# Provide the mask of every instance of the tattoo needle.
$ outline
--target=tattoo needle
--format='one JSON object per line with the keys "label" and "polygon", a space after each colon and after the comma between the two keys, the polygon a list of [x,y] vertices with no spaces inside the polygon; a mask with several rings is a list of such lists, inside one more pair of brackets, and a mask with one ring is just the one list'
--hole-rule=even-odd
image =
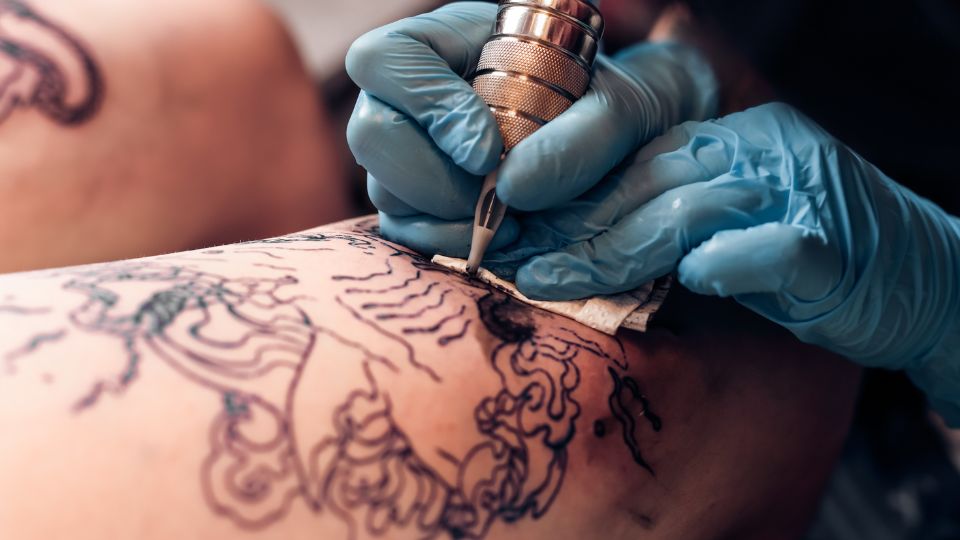
{"label": "tattoo needle", "polygon": [[497,171],[495,171],[486,176],[482,186],[475,212],[475,220],[472,232],[471,246],[466,268],[468,275],[475,275],[479,269],[485,254],[505,215],[506,207],[496,196]]}

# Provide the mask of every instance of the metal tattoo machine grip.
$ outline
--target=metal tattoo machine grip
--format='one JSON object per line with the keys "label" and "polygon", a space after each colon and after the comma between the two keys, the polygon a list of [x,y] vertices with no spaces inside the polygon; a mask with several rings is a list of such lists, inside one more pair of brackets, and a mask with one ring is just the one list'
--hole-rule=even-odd
{"label": "metal tattoo machine grip", "polygon": [[[599,10],[586,0],[500,0],[492,35],[483,47],[478,65],[472,80],[472,86],[490,108],[497,122],[504,141],[504,155],[525,138],[566,110],[585,93],[588,87],[604,24]],[[484,180],[476,210],[471,249],[467,267],[469,273],[475,273],[479,267],[485,252],[504,217],[506,208],[496,197],[496,170]]]}

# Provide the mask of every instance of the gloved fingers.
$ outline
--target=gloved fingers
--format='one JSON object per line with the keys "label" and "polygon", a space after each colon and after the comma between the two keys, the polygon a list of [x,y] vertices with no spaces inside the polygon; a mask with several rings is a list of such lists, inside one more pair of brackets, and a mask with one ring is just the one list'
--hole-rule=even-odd
{"label": "gloved fingers", "polygon": [[635,288],[645,282],[670,272],[688,251],[721,230],[744,228],[774,219],[782,211],[777,203],[784,197],[765,184],[749,181],[723,178],[713,182],[686,185],[667,192],[627,216],[609,229],[593,238],[532,259],[518,270],[516,284],[523,293],[535,299],[567,300],[602,294],[621,292]]}
{"label": "gloved fingers", "polygon": [[743,230],[721,231],[689,253],[679,264],[678,275],[680,282],[692,291],[702,294],[728,296],[752,293],[768,293],[783,294],[800,301],[814,301],[826,297],[836,285],[841,274],[842,261],[838,251],[831,248],[818,231],[794,225],[778,223],[766,223]]}
{"label": "gloved fingers", "polygon": [[368,197],[373,205],[381,212],[397,217],[408,217],[421,213],[398,198],[381,185],[372,175],[367,174],[367,191]]}
{"label": "gloved fingers", "polygon": [[499,170],[498,195],[510,207],[525,211],[537,211],[554,207],[577,197],[592,187],[639,146],[637,121],[626,109],[629,98],[620,94],[630,92],[621,85],[604,80],[616,77],[612,72],[613,68],[598,60],[591,89],[563,113],[518,144],[505,158]]}
{"label": "gloved fingers", "polygon": [[472,216],[481,185],[481,179],[464,171],[434,145],[430,138],[420,127],[401,112],[365,92],[361,92],[347,128],[348,143],[358,162],[387,190],[413,209],[445,219],[460,219]]}
{"label": "gloved fingers", "polygon": [[462,77],[475,68],[483,45],[490,35],[497,6],[479,2],[463,2],[444,6],[433,12],[405,19],[371,31],[354,42],[346,56],[346,68],[349,75],[362,89],[407,115],[424,128],[437,146],[459,166],[474,174],[486,174],[498,165],[503,143],[497,124],[485,103]]}
{"label": "gloved fingers", "polygon": [[729,172],[733,166],[740,143],[740,137],[728,127],[713,121],[706,122],[687,122],[672,128],[643,147],[638,153],[636,170],[632,172],[634,182],[658,184],[666,189],[685,184],[710,180]]}
{"label": "gloved fingers", "polygon": [[532,214],[524,223],[524,238],[534,233],[537,238],[553,243],[552,248],[594,237],[653,199],[675,188],[700,182],[712,181],[717,176],[724,178],[724,182],[740,182],[749,190],[756,180],[737,179],[725,172],[731,168],[732,152],[726,139],[727,129],[709,125],[688,123],[671,129],[665,135],[654,140],[632,158],[623,163],[603,181],[580,197],[556,208]]}
{"label": "gloved fingers", "polygon": [[[660,97],[654,97],[650,88],[644,83],[639,61],[635,67],[639,74],[627,73],[616,64],[600,59],[596,67],[591,90],[565,112],[518,144],[506,157],[499,171],[498,196],[511,207],[527,211],[536,211],[554,207],[579,196],[595,185],[606,175],[653,136],[666,130],[674,120],[674,115],[658,109]],[[679,175],[693,168],[696,174],[687,182],[712,178],[729,168],[734,148],[726,144],[736,138],[730,129],[711,122],[703,123],[688,122],[669,130],[662,137],[652,140],[638,156],[639,163],[650,161],[656,154],[678,151],[689,145],[685,157],[686,167],[675,172]],[[660,78],[677,77],[662,72]],[[675,104],[666,104],[671,110],[680,108]],[[643,56],[648,59],[652,51],[645,51]]]}
{"label": "gloved fingers", "polygon": [[[446,221],[422,214],[405,217],[395,217],[381,212],[379,215],[381,232],[385,238],[411,248],[419,252],[430,255],[437,254],[463,258],[469,256],[473,219]],[[519,227],[515,219],[507,215],[489,247],[491,252],[515,241],[519,234]]]}
{"label": "gloved fingers", "polygon": [[710,134],[714,126],[691,123],[671,129],[666,135],[654,140],[601,183],[569,205],[581,211],[576,212],[579,221],[602,227],[611,225],[662,194],[685,185],[710,181],[723,176],[729,171],[732,160],[732,154],[726,141]]}
{"label": "gloved fingers", "polygon": [[624,162],[608,177],[581,197],[546,214],[551,226],[563,228],[564,222],[589,231],[608,227],[658,196],[673,189],[694,183],[710,181],[728,172],[732,164],[733,150],[727,140],[728,130],[711,124],[689,123],[673,128],[647,145],[633,157]]}
{"label": "gloved fingers", "polygon": [[654,138],[639,148],[636,157],[637,161],[642,162],[648,161],[662,154],[668,154],[678,150],[688,144],[701,124],[697,122],[686,122],[671,127],[662,134]]}

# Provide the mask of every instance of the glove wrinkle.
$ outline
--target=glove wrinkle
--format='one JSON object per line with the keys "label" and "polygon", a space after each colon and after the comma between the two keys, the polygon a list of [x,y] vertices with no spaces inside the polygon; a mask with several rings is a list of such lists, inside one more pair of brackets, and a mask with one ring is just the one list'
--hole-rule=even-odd
{"label": "glove wrinkle", "polygon": [[866,366],[905,370],[953,425],[960,424],[960,232],[957,218],[903,188],[808,119],[783,104],[771,104],[702,124],[686,123],[649,145],[667,152],[643,151],[574,203],[524,218],[523,254],[538,253],[516,271],[517,285],[524,294],[541,299],[569,299],[624,290],[677,269],[680,282],[696,292],[729,296],[794,333],[801,340],[828,348]]}
{"label": "glove wrinkle", "polygon": [[[454,164],[449,157],[436,149],[428,135],[405,115],[374,97],[362,93],[348,125],[347,140],[359,163],[385,188],[411,207],[444,219],[463,219],[472,216],[481,181]],[[384,152],[385,140],[401,138],[410,149],[422,148],[427,151]],[[421,183],[428,183],[432,187],[429,191],[420,190],[418,184],[409,182],[411,177],[420,179]]]}

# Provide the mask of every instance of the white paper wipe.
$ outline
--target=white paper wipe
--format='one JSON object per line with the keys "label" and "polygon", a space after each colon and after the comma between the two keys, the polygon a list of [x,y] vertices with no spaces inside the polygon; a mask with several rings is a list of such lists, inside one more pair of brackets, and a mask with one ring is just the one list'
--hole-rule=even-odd
{"label": "white paper wipe", "polygon": [[[613,295],[597,296],[582,300],[557,302],[532,300],[523,295],[514,284],[500,278],[488,270],[481,268],[476,275],[478,279],[525,303],[572,319],[610,335],[614,335],[620,327],[645,332],[653,316],[663,304],[670,287],[670,278],[650,282],[630,292]],[[432,263],[466,274],[466,260],[436,255],[432,259]]]}

